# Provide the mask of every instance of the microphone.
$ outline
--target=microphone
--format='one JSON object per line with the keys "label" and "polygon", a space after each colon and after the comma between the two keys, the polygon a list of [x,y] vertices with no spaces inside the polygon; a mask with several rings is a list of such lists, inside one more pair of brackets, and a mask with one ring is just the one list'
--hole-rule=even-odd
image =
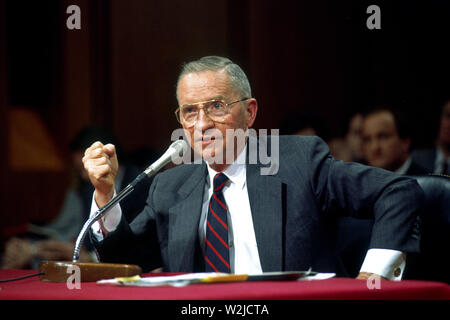
{"label": "microphone", "polygon": [[183,140],[177,140],[171,144],[165,153],[157,160],[152,164],[146,168],[143,172],[136,177],[134,181],[129,184],[129,186],[134,187],[141,181],[146,178],[154,175],[166,165],[170,162],[180,157],[181,158],[188,149],[188,144]]}
{"label": "microphone", "polygon": [[144,172],[149,178],[155,174],[168,163],[172,160],[182,156],[187,151],[188,147],[186,141],[182,140],[177,140],[171,144],[166,152],[156,161],[145,170]]}
{"label": "microphone", "polygon": [[89,229],[95,222],[106,214],[112,207],[129,195],[137,184],[145,178],[153,176],[167,164],[171,161],[183,156],[183,154],[188,150],[188,146],[185,140],[177,140],[171,144],[166,152],[161,157],[135,178],[133,182],[132,182],[113,198],[104,206],[98,210],[94,215],[87,220],[79,234],[76,241],[73,256],[73,262],[77,262],[79,261],[81,246]]}

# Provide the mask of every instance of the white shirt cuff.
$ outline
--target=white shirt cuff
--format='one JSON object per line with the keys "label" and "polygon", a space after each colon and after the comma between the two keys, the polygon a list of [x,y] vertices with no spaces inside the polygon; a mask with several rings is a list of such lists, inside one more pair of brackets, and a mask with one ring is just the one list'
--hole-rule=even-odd
{"label": "white shirt cuff", "polygon": [[359,272],[364,272],[377,274],[390,280],[401,280],[405,267],[406,263],[406,259],[405,255],[400,251],[388,249],[369,249],[367,253],[361,268]]}
{"label": "white shirt cuff", "polygon": [[[117,227],[120,221],[122,214],[120,204],[117,204],[108,211],[101,219],[103,225],[103,229],[102,229],[98,220],[92,226],[93,233],[95,237],[98,241],[102,241],[105,235],[104,232],[105,230],[108,233],[114,231]],[[91,208],[90,217],[91,217],[99,210],[97,203],[96,203],[94,194],[93,193]],[[116,192],[114,190],[114,196],[116,196]]]}

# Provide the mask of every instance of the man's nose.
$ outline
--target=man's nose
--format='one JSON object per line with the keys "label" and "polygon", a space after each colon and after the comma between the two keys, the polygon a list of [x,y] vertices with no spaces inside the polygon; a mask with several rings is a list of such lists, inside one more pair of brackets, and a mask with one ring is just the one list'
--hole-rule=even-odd
{"label": "man's nose", "polygon": [[373,153],[380,153],[381,151],[381,146],[380,142],[376,139],[373,139],[371,143],[370,148]]}
{"label": "man's nose", "polygon": [[214,123],[208,115],[207,116],[203,109],[200,109],[198,115],[198,117],[195,127],[197,130],[201,130],[202,132],[214,126]]}

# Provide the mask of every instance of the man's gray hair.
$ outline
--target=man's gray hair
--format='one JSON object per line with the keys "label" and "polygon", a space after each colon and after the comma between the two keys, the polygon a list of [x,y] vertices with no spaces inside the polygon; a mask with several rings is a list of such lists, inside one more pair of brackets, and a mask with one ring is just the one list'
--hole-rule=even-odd
{"label": "man's gray hair", "polygon": [[181,78],[187,74],[192,73],[199,73],[207,71],[216,71],[223,70],[227,72],[230,77],[230,82],[232,87],[244,98],[252,98],[250,84],[246,75],[239,65],[236,64],[229,59],[224,57],[216,56],[206,56],[197,60],[187,63],[182,66],[182,70],[178,78],[177,85],[177,96],[178,94],[178,88]]}

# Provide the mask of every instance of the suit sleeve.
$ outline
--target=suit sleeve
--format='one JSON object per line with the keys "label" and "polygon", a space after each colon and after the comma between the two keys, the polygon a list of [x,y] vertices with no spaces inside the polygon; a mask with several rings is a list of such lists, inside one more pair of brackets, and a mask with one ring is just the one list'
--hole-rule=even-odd
{"label": "suit sleeve", "polygon": [[155,211],[152,204],[152,195],[157,184],[157,175],[151,186],[145,207],[130,224],[126,220],[123,214],[120,221],[115,231],[109,233],[102,241],[97,241],[94,237],[90,237],[94,243],[98,255],[101,262],[136,264],[143,268],[143,272],[147,272],[156,268],[161,267],[162,263],[156,229],[155,215]]}
{"label": "suit sleeve", "polygon": [[329,152],[328,146],[318,137],[310,139],[309,150],[307,151],[311,185],[322,211],[328,214],[344,213],[355,218],[370,219],[374,220],[370,244],[370,248],[378,248],[391,249],[406,252],[418,252],[419,248],[418,215],[421,209],[424,195],[416,180],[381,169],[334,159]]}

